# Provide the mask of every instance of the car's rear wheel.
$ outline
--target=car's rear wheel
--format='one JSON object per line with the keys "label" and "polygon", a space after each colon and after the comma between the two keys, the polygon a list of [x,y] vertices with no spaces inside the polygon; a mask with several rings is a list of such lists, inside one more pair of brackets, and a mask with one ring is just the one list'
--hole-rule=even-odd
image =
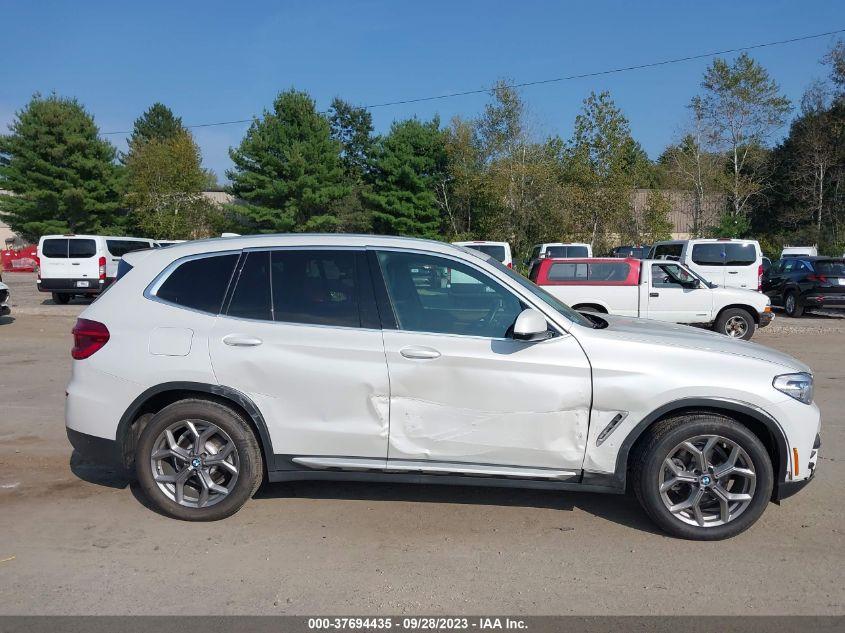
{"label": "car's rear wheel", "polygon": [[800,303],[797,293],[793,291],[788,291],[784,299],[784,308],[787,315],[794,318],[797,318],[801,317],[804,311],[804,307]]}
{"label": "car's rear wheel", "polygon": [[68,293],[57,293],[53,292],[55,293],[51,293],[53,302],[57,304],[65,305],[69,303],[72,297],[72,295]]}
{"label": "car's rear wheel", "polygon": [[693,540],[718,540],[735,536],[750,527],[760,516],[767,506],[773,486],[772,463],[763,444],[749,429],[735,420],[713,413],[693,413],[661,421],[647,431],[634,456],[631,469],[632,485],[643,508],[659,527],[672,535]]}
{"label": "car's rear wheel", "polygon": [[192,399],[178,402],[163,409],[152,418],[142,432],[138,442],[135,461],[139,482],[148,499],[163,513],[182,520],[205,521],[222,519],[236,513],[255,492],[262,480],[263,468],[262,457],[256,438],[248,424],[235,411],[215,402]]}
{"label": "car's rear wheel", "polygon": [[714,328],[715,331],[733,338],[737,338],[747,340],[751,339],[756,329],[756,323],[750,313],[746,310],[739,308],[729,308],[720,313],[716,321]]}

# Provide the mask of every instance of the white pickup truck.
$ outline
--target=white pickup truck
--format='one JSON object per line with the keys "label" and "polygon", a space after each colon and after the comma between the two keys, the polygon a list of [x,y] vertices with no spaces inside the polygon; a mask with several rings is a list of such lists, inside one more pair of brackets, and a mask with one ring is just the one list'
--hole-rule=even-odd
{"label": "white pickup truck", "polygon": [[541,260],[531,273],[531,280],[567,304],[578,310],[652,319],[685,324],[702,324],[711,326],[714,331],[736,338],[750,339],[757,327],[766,327],[773,318],[769,298],[761,293],[750,290],[720,287],[707,281],[679,263],[673,261],[600,258]]}

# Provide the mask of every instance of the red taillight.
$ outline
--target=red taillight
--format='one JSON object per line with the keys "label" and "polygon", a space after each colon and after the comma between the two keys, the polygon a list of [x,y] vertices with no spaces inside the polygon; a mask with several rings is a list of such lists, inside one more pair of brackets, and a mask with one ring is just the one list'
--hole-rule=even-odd
{"label": "red taillight", "polygon": [[99,257],[99,280],[106,280],[106,257]]}
{"label": "red taillight", "polygon": [[509,269],[513,269],[513,263],[511,262],[510,261],[507,265],[507,266]]}
{"label": "red taillight", "polygon": [[808,274],[806,278],[809,281],[811,281],[823,283],[827,283],[827,279],[825,275],[813,273],[814,274]]}
{"label": "red taillight", "polygon": [[757,290],[762,292],[762,287],[763,273],[764,269],[762,264],[761,263],[758,267],[758,286]]}
{"label": "red taillight", "polygon": [[105,325],[99,322],[79,318],[72,330],[74,338],[74,345],[71,351],[72,357],[77,360],[86,359],[103,347],[108,341],[110,337],[110,333]]}

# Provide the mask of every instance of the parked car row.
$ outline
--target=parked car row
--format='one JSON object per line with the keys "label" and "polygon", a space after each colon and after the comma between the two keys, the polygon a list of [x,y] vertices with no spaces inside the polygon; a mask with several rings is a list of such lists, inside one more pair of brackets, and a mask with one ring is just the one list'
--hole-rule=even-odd
{"label": "parked car row", "polygon": [[707,325],[717,332],[734,338],[751,339],[757,327],[766,327],[773,318],[769,299],[763,294],[743,289],[717,286],[678,262],[665,260],[653,260],[594,258],[590,259],[544,259],[531,270],[530,279],[559,299],[576,310],[652,319],[674,323]]}

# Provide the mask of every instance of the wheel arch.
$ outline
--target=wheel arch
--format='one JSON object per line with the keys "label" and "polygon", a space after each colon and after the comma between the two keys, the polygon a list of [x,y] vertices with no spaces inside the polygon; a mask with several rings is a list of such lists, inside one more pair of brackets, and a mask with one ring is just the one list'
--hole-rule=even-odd
{"label": "wheel arch", "polygon": [[190,398],[209,400],[231,408],[244,418],[256,434],[263,454],[265,466],[269,470],[274,470],[274,453],[271,439],[263,416],[252,400],[240,391],[226,386],[196,382],[185,382],[180,381],[159,384],[149,388],[140,394],[125,411],[118,424],[116,437],[125,466],[132,467],[136,442],[148,419],[163,408],[178,401]]}
{"label": "wheel arch", "polygon": [[617,456],[614,478],[616,486],[625,490],[630,459],[645,436],[645,432],[655,424],[670,417],[693,413],[713,413],[727,416],[744,425],[760,439],[770,456],[776,478],[773,490],[773,499],[777,497],[779,486],[786,480],[786,473],[789,462],[789,455],[785,434],[776,420],[763,410],[749,403],[711,398],[687,398],[665,404],[648,415],[639,422],[623,441]]}
{"label": "wheel arch", "polygon": [[760,315],[755,307],[744,304],[731,304],[724,306],[720,309],[715,318],[714,321],[719,319],[724,312],[729,309],[741,309],[749,313],[756,324],[759,325]]}

